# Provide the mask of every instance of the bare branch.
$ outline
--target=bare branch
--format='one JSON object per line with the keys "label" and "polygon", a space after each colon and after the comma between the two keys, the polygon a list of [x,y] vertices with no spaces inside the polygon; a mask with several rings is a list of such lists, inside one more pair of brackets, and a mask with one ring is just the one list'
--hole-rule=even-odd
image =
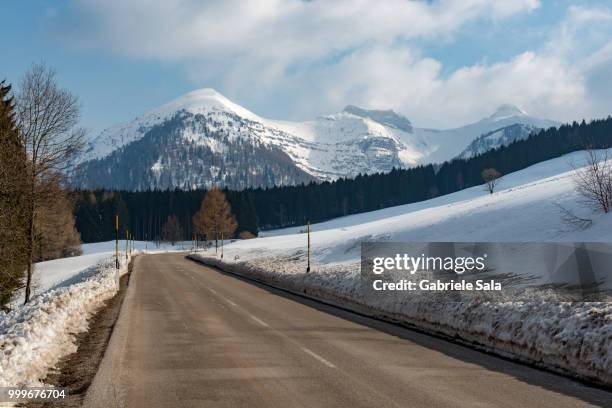
{"label": "bare branch", "polygon": [[607,150],[600,151],[588,148],[586,152],[587,154],[586,167],[575,168],[574,181],[576,187],[576,191],[581,195],[586,204],[607,213],[612,209],[612,163],[609,159]]}
{"label": "bare branch", "polygon": [[17,114],[18,130],[32,165],[33,178],[47,172],[63,172],[69,164],[80,152],[84,144],[85,131],[77,126],[80,116],[80,107],[77,97],[67,90],[59,88],[55,81],[55,72],[41,64],[34,64],[24,77],[17,99]]}

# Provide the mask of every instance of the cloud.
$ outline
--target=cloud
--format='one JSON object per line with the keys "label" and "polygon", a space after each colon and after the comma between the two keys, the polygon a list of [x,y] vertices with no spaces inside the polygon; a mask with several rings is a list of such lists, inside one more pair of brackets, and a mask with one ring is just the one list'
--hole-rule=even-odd
{"label": "cloud", "polygon": [[591,79],[603,76],[612,63],[612,46],[608,47],[612,32],[600,28],[609,24],[612,12],[606,8],[570,6],[544,46],[521,52],[505,61],[490,63],[480,61],[445,73],[442,61],[429,57],[420,42],[448,41],[469,24],[483,20],[503,23],[504,19],[540,8],[538,0],[448,0],[428,1],[388,0],[373,2],[369,0],[301,1],[297,0],[219,1],[179,0],[130,0],[101,2],[93,0],[77,0],[74,13],[80,23],[72,25],[74,32],[64,31],[75,45],[104,48],[131,58],[146,58],[183,64],[194,83],[203,86],[213,84],[229,96],[257,111],[281,117],[303,118],[336,110],[348,103],[381,108],[390,107],[407,114],[418,125],[441,127],[462,124],[492,112],[501,103],[512,102],[535,114],[561,120],[602,113],[601,101],[610,101],[610,92]]}
{"label": "cloud", "polygon": [[479,119],[486,114],[491,114],[502,102],[510,102],[522,107],[532,114],[557,118],[572,117],[581,108],[580,103],[584,100],[586,90],[579,73],[566,66],[561,59],[529,52],[522,53],[509,61],[490,65],[478,64],[456,70],[447,77],[441,76],[442,64],[434,59],[416,57],[406,50],[392,50],[375,47],[358,51],[332,66],[322,68],[320,72],[309,72],[300,82],[313,75],[321,80],[313,81],[303,95],[304,105],[297,108],[306,112],[313,101],[327,100],[332,106],[338,106],[349,101],[367,107],[398,107],[403,112],[410,112],[410,118],[419,118],[418,124],[438,127],[455,126]]}
{"label": "cloud", "polygon": [[102,44],[126,55],[166,59],[191,58],[214,52],[226,55],[257,54],[274,62],[321,57],[334,50],[353,48],[372,41],[386,43],[401,39],[442,36],[454,32],[467,22],[480,18],[499,19],[524,11],[530,11],[540,6],[538,0],[515,0],[508,2],[489,0],[442,0],[430,2],[402,0],[386,0],[374,2],[367,0],[304,1],[298,0],[261,0],[250,2],[239,0],[206,1],[194,0],[126,0],[118,1],[76,0],[76,6],[82,23],[79,28],[78,42]]}

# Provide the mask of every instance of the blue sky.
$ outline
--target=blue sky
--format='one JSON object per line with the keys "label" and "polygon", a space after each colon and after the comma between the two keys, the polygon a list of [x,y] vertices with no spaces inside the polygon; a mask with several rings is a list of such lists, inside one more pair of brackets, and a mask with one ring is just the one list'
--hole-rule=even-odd
{"label": "blue sky", "polygon": [[391,108],[406,115],[415,125],[441,128],[464,124],[492,113],[500,103],[514,103],[532,114],[564,121],[612,114],[612,87],[607,74],[612,72],[612,4],[608,1],[563,1],[514,0],[510,2],[479,0],[445,0],[425,2],[401,0],[339,0],[335,1],[261,0],[257,2],[176,0],[128,0],[118,1],[68,0],[1,1],[0,47],[3,59],[0,76],[16,84],[32,62],[43,61],[57,70],[59,82],[79,96],[83,107],[83,124],[94,133],[110,125],[123,121],[199,87],[211,87],[260,115],[280,119],[304,119],[341,110],[347,103],[373,108]]}

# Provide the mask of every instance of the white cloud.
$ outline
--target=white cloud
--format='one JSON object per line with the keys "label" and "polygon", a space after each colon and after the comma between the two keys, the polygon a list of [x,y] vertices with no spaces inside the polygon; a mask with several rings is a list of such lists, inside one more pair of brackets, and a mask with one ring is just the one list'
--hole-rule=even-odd
{"label": "white cloud", "polygon": [[539,0],[515,0],[508,2],[489,0],[442,0],[431,2],[404,0],[386,0],[374,2],[370,0],[337,0],[333,1],[271,0],[246,1],[238,0],[205,1],[195,0],[122,0],[116,1],[76,0],[81,16],[87,17],[87,28],[97,27],[90,38],[79,36],[79,40],[100,42],[126,55],[167,59],[196,57],[204,53],[217,52],[229,55],[250,54],[255,52],[262,57],[283,61],[319,57],[335,50],[356,47],[371,41],[387,43],[400,38],[407,39],[446,35],[455,31],[467,22],[478,18],[501,19],[520,12],[533,10],[539,6]]}
{"label": "white cloud", "polygon": [[280,116],[305,117],[334,111],[349,103],[382,108],[391,107],[405,113],[418,125],[442,127],[465,123],[492,112],[500,103],[512,102],[534,114],[564,120],[602,113],[601,101],[609,101],[612,90],[594,89],[590,79],[602,73],[602,67],[612,66],[612,46],[606,51],[612,33],[598,29],[609,22],[612,12],[604,8],[570,7],[546,45],[540,49],[527,50],[506,61],[489,64],[481,62],[443,74],[442,62],[430,58],[414,44],[419,40],[447,40],[469,23],[481,20],[496,21],[537,9],[540,5],[539,0],[442,0],[430,2],[401,0],[372,1],[368,0],[302,1],[297,0],[219,1],[177,0],[130,0],[101,2],[93,0],[77,0],[78,14],[82,20],[76,36],[82,45],[106,48],[127,56],[178,62],[188,65],[188,73],[198,85],[217,84],[229,96],[259,112],[277,112]]}

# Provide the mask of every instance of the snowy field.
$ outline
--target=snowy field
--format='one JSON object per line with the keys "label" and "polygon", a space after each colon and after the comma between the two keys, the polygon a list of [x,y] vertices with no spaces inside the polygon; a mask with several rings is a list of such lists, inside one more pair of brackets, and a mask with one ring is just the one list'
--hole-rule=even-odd
{"label": "snowy field", "polygon": [[[114,296],[117,290],[117,275],[115,267],[115,241],[99,243],[82,245],[83,255],[37,263],[35,267],[33,278],[34,284],[32,298],[28,305],[22,305],[23,294],[17,294],[11,306],[12,310],[8,313],[0,312],[0,386],[38,386],[46,375],[63,357],[76,351],[75,334],[88,330],[88,320],[106,300]],[[192,242],[180,243],[174,246],[166,244],[158,246],[154,243],[136,241],[134,244],[135,252],[157,253],[186,250]],[[120,275],[126,273],[128,261],[125,256],[125,241],[120,241]]]}
{"label": "snowy field", "polygon": [[[379,316],[412,325],[425,330],[450,336],[464,342],[513,358],[586,379],[612,384],[612,304],[604,302],[561,303],[542,300],[496,303],[467,299],[460,302],[424,302],[404,301],[393,294],[369,298],[360,291],[360,243],[365,241],[414,242],[612,242],[612,215],[599,213],[585,205],[575,191],[573,178],[574,168],[585,164],[585,152],[577,152],[504,176],[494,194],[490,195],[480,186],[430,200],[332,220],[312,226],[312,273],[306,274],[306,235],[302,227],[267,232],[257,239],[233,242],[225,246],[223,263],[209,250],[198,255],[202,260],[303,293]],[[592,222],[589,228],[579,228],[565,223],[559,205]]]}

